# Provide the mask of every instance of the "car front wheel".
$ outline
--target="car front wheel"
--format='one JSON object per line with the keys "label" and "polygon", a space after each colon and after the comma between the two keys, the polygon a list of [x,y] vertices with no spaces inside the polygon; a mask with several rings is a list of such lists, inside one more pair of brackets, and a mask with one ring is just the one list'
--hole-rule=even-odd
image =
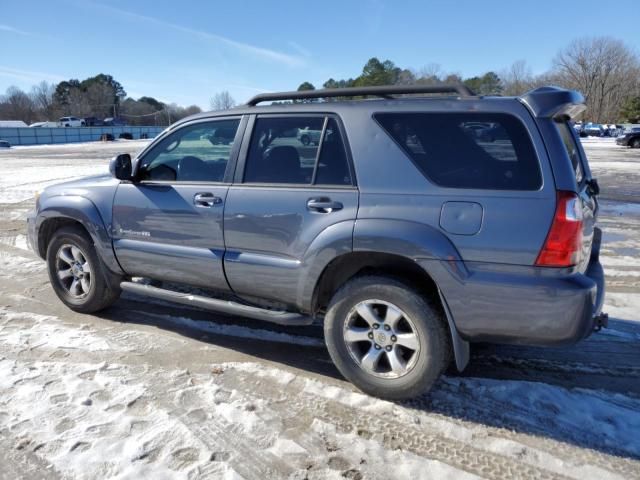
{"label": "car front wheel", "polygon": [[63,227],[55,232],[48,246],[46,257],[49,277],[53,288],[56,294],[63,303],[71,309],[83,313],[90,313],[99,311],[113,304],[120,297],[119,279],[106,270],[96,252],[92,240],[85,231],[78,227]]}
{"label": "car front wheel", "polygon": [[444,319],[439,309],[414,290],[400,281],[390,277],[378,276],[363,276],[351,280],[336,293],[328,309],[324,324],[325,338],[329,352],[336,366],[343,375],[361,390],[377,397],[395,400],[410,398],[427,391],[446,368],[450,360],[449,340]]}
{"label": "car front wheel", "polygon": [[640,138],[633,140],[632,144],[631,142],[631,147],[634,148],[640,148]]}

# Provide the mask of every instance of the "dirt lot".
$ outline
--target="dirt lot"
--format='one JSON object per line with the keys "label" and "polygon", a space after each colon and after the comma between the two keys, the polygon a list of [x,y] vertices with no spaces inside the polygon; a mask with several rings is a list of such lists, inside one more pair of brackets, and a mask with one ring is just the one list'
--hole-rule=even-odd
{"label": "dirt lot", "polygon": [[476,344],[470,367],[462,374],[449,373],[429,394],[408,403],[390,403],[362,395],[340,377],[324,349],[320,325],[291,329],[159,303],[150,303],[126,294],[115,306],[97,317],[75,314],[59,303],[49,284],[44,263],[26,248],[25,218],[38,188],[70,178],[106,172],[108,159],[116,152],[140,150],[145,141],[11,148],[0,153],[3,175],[0,179],[0,478],[144,478],[311,479],[522,478],[627,479],[640,477],[640,152],[617,147],[611,139],[588,139],[583,141],[594,172],[599,177],[603,192],[600,225],[605,231],[603,257],[609,289],[605,305],[612,318],[610,327],[575,347],[546,349]]}

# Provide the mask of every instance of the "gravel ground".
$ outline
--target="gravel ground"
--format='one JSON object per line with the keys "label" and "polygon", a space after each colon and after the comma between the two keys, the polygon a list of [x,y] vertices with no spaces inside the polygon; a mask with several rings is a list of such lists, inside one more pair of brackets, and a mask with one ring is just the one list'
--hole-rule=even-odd
{"label": "gravel ground", "polygon": [[574,347],[546,349],[483,344],[474,346],[472,363],[463,374],[448,373],[429,394],[405,403],[389,403],[360,394],[336,372],[323,345],[319,326],[292,329],[125,296],[113,307],[99,315],[79,315],[63,307],[50,288],[44,263],[26,248],[25,215],[32,208],[34,192],[45,185],[74,177],[105,172],[108,158],[120,151],[136,152],[147,143],[143,141],[11,148],[0,152],[4,175],[0,180],[0,478],[205,478],[252,479],[281,478],[308,479],[521,478],[627,479],[640,477],[640,151],[617,147],[611,139],[586,139],[583,143],[602,188],[600,225],[604,228],[603,260],[609,285],[606,307],[612,318],[610,327]]}

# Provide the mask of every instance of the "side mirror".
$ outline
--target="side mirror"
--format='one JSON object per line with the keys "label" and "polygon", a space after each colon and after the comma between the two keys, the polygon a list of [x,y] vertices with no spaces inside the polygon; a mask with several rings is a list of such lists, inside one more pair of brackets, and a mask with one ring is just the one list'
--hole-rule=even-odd
{"label": "side mirror", "polygon": [[132,163],[130,154],[125,153],[114,156],[110,162],[109,169],[112,176],[117,179],[122,180],[132,180]]}

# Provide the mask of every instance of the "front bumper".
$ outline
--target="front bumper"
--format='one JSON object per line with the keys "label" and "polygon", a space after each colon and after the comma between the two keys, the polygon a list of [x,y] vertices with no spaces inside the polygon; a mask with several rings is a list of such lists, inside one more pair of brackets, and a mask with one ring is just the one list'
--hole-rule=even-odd
{"label": "front bumper", "polygon": [[615,143],[618,145],[623,146],[627,146],[627,141],[626,137],[622,136],[623,137],[617,137]]}
{"label": "front bumper", "polygon": [[36,227],[36,211],[28,212],[27,219],[27,241],[29,248],[35,252],[39,256],[41,256],[39,249],[38,242],[38,237]]}
{"label": "front bumper", "polygon": [[[599,260],[601,230],[596,228],[589,265],[585,273],[562,271],[541,267],[523,267],[489,264],[462,265],[458,262],[441,262],[440,269],[431,269],[448,305],[456,327],[461,337],[468,341],[480,341],[534,345],[555,345],[572,344],[587,337],[603,323],[602,308],[604,302],[605,288],[604,272]],[[426,270],[435,265],[422,264]]]}

